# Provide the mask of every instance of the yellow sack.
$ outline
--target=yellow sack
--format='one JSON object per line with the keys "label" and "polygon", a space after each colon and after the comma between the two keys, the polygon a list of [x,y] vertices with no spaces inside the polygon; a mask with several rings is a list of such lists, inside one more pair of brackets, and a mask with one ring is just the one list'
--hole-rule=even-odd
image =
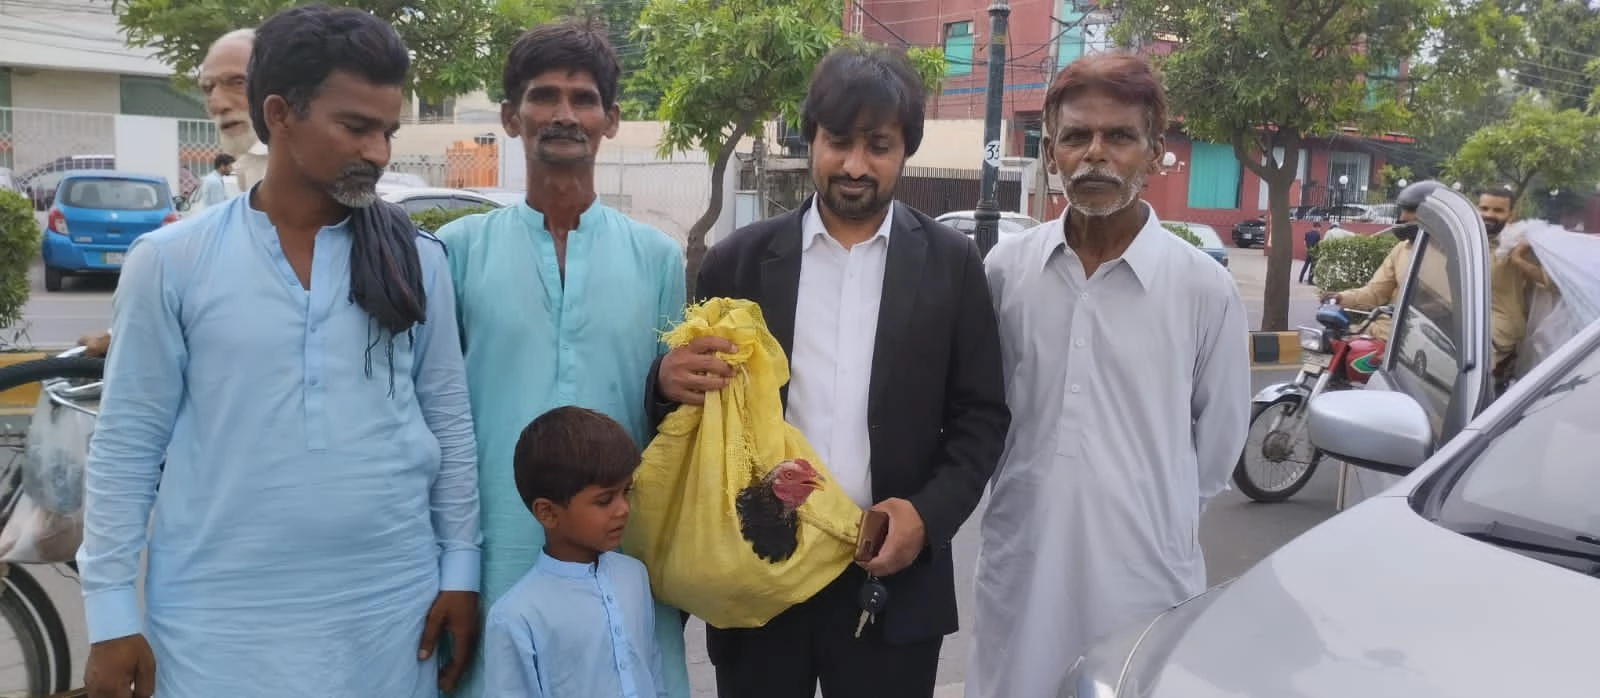
{"label": "yellow sack", "polygon": [[[735,368],[736,375],[725,389],[707,395],[704,406],[681,406],[667,417],[644,452],[634,478],[631,519],[622,548],[646,565],[655,598],[721,628],[759,627],[789,607],[810,598],[838,577],[851,562],[863,512],[837,485],[799,431],[784,421],[780,390],[790,376],[782,347],[766,329],[759,306],[749,301],[718,298],[687,308],[685,321],[664,335],[665,344],[675,349],[700,336],[715,335],[734,341],[739,351],[723,358]],[[804,498],[792,517],[784,516],[781,492],[792,501],[797,494]],[[789,538],[787,521],[793,521],[794,536]],[[813,473],[794,460],[808,461]]]}

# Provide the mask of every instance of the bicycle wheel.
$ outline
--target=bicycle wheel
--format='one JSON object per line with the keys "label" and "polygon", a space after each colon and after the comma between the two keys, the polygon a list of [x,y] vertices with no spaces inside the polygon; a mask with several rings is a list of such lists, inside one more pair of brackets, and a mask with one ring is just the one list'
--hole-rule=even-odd
{"label": "bicycle wheel", "polygon": [[46,591],[21,566],[9,565],[0,581],[0,621],[10,627],[21,653],[16,666],[0,657],[0,694],[7,697],[28,698],[51,695],[68,690],[71,670],[70,649],[65,628]]}
{"label": "bicycle wheel", "polygon": [[[49,596],[33,577],[19,565],[0,565],[0,624],[8,626],[19,648],[18,656],[13,658],[9,649],[0,650],[0,698],[31,698],[54,695],[71,689],[71,656],[65,627]],[[54,378],[97,380],[103,377],[104,363],[102,359],[75,356],[46,358],[0,367],[0,392]],[[25,429],[18,441],[18,453],[25,438]]]}

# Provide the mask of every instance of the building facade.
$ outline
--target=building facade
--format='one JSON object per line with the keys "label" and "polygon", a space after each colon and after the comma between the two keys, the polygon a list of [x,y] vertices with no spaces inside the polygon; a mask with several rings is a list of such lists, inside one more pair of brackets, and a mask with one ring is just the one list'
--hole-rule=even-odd
{"label": "building facade", "polygon": [[[1054,74],[1079,56],[1114,48],[1109,33],[1113,19],[1096,0],[1011,0],[1002,113],[1006,155],[1035,159],[1039,153],[1045,92]],[[929,119],[983,119],[987,98],[988,0],[844,0],[845,29],[875,42],[910,47],[943,48],[947,75],[929,110]],[[1241,165],[1230,146],[1193,140],[1176,123],[1166,137],[1177,164],[1147,183],[1146,197],[1164,218],[1210,224],[1224,232],[1235,223],[1262,215],[1267,209],[1267,190],[1262,180]],[[1413,142],[1402,135],[1367,138],[1351,132],[1329,138],[1308,140],[1301,149],[1298,175],[1291,201],[1292,206],[1329,206],[1339,203],[1374,203],[1386,200],[1394,187],[1382,174],[1387,158]],[[1047,214],[1057,213],[1064,204],[1058,182],[1053,184]],[[983,146],[979,139],[970,146],[976,154]]]}

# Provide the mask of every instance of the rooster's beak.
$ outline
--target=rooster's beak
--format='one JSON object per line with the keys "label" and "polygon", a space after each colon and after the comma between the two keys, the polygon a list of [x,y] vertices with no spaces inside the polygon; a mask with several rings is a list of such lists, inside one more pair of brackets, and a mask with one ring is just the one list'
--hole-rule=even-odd
{"label": "rooster's beak", "polygon": [[814,490],[819,490],[823,488],[820,476],[813,478],[808,478],[802,481],[802,484]]}

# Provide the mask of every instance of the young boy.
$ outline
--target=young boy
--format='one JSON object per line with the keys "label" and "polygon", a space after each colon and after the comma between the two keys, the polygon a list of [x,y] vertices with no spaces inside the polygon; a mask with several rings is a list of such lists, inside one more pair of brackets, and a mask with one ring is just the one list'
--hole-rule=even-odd
{"label": "young boy", "polygon": [[526,574],[489,609],[485,631],[485,698],[656,698],[667,696],[654,631],[654,610],[646,571],[641,562],[614,551],[619,544],[631,509],[626,497],[640,453],[621,425],[598,412],[571,406],[556,408],[535,419],[522,432],[514,450],[513,469],[518,492],[546,533],[543,551]]}

